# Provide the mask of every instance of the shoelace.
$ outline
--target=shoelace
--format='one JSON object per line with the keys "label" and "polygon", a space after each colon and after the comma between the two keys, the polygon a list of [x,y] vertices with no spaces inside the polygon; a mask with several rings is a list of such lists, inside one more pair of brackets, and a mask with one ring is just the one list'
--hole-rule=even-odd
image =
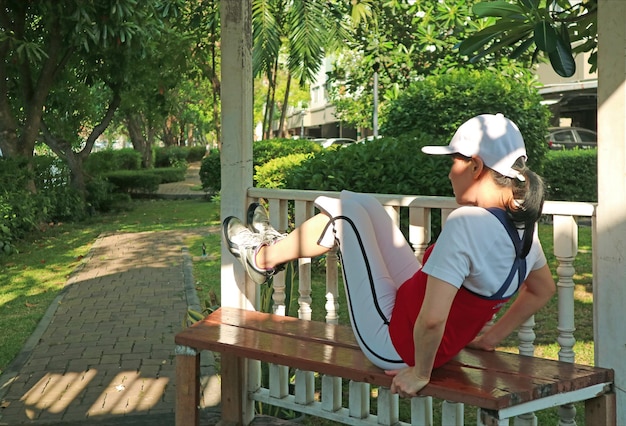
{"label": "shoelace", "polygon": [[242,229],[239,233],[231,238],[231,241],[235,243],[238,247],[243,248],[252,247],[256,247],[262,244],[266,243],[264,238],[261,234],[255,233],[247,229]]}

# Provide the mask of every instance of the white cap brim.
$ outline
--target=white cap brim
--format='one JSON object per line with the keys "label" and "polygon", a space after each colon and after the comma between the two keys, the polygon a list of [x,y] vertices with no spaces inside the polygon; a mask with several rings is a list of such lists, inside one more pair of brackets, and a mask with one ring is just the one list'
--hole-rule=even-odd
{"label": "white cap brim", "polygon": [[425,146],[421,148],[422,152],[427,154],[436,155],[448,155],[456,153],[456,152],[453,148],[448,145],[444,146]]}

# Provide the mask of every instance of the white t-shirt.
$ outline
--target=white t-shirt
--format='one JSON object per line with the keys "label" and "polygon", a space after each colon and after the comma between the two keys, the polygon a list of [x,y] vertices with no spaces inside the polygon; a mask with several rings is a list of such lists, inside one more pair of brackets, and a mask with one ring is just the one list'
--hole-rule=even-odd
{"label": "white t-shirt", "polygon": [[[435,245],[430,256],[422,269],[425,273],[449,283],[458,288],[462,286],[475,293],[484,296],[491,296],[499,290],[510,272],[515,258],[515,248],[505,228],[498,218],[484,208],[471,206],[464,206],[457,209],[450,214]],[[526,273],[541,268],[547,263],[538,236],[536,225],[535,227],[532,246],[526,258]],[[508,297],[517,289],[518,278],[516,273],[510,286],[502,297]]]}

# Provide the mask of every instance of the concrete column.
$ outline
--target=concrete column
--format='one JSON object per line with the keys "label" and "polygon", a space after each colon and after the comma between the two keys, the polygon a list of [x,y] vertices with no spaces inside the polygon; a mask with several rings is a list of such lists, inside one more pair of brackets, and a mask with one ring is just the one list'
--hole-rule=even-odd
{"label": "concrete column", "polygon": [[[221,28],[221,119],[222,123],[221,174],[221,219],[233,215],[244,220],[247,203],[247,189],[253,185],[253,93],[251,0],[220,0]],[[221,306],[252,308],[256,305],[256,287],[245,275],[243,268],[222,244],[221,295]],[[225,365],[237,368],[226,368],[222,373],[222,380],[228,382],[237,381],[236,394],[230,395],[230,402],[237,401],[236,413],[223,413],[229,416],[235,415],[242,424],[248,424],[254,419],[254,402],[247,397],[248,391],[257,389],[260,383],[259,362],[246,360],[234,364],[230,362]]]}
{"label": "concrete column", "polygon": [[[221,216],[222,220],[228,216],[233,215],[245,221],[246,198],[247,188],[252,187],[253,171],[252,149],[253,135],[253,92],[252,57],[251,0],[234,1],[222,0],[220,4],[221,24],[221,49],[222,53],[221,72],[221,114],[222,126],[221,171]],[[221,297],[222,305],[234,307],[253,307],[255,298],[255,290],[252,284],[247,284],[244,271],[226,248],[222,246]]]}
{"label": "concrete column", "polygon": [[626,0],[599,0],[598,5],[598,155],[598,189],[597,240],[594,252],[596,269],[594,273],[594,313],[595,361],[597,365],[615,369],[617,404],[617,424],[626,424],[626,332],[624,326],[626,319],[624,308],[626,304],[626,30],[624,22],[626,18]]}

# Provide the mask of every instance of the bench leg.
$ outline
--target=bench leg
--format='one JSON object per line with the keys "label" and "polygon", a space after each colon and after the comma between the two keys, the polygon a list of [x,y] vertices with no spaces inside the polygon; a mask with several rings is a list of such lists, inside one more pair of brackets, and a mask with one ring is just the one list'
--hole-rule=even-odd
{"label": "bench leg", "polygon": [[243,418],[245,400],[244,399],[248,389],[244,389],[246,372],[245,365],[245,359],[229,354],[222,354],[221,361],[221,377],[222,375],[221,388],[222,395],[221,408],[222,414],[220,426],[233,425],[244,425],[250,423]]}
{"label": "bench leg", "polygon": [[599,425],[616,426],[616,397],[615,393],[611,392],[585,401],[585,420],[587,425]]}
{"label": "bench leg", "polygon": [[199,401],[200,387],[199,383],[200,369],[200,353],[191,348],[183,346],[176,346],[176,401],[175,424],[178,426],[199,426]]}

